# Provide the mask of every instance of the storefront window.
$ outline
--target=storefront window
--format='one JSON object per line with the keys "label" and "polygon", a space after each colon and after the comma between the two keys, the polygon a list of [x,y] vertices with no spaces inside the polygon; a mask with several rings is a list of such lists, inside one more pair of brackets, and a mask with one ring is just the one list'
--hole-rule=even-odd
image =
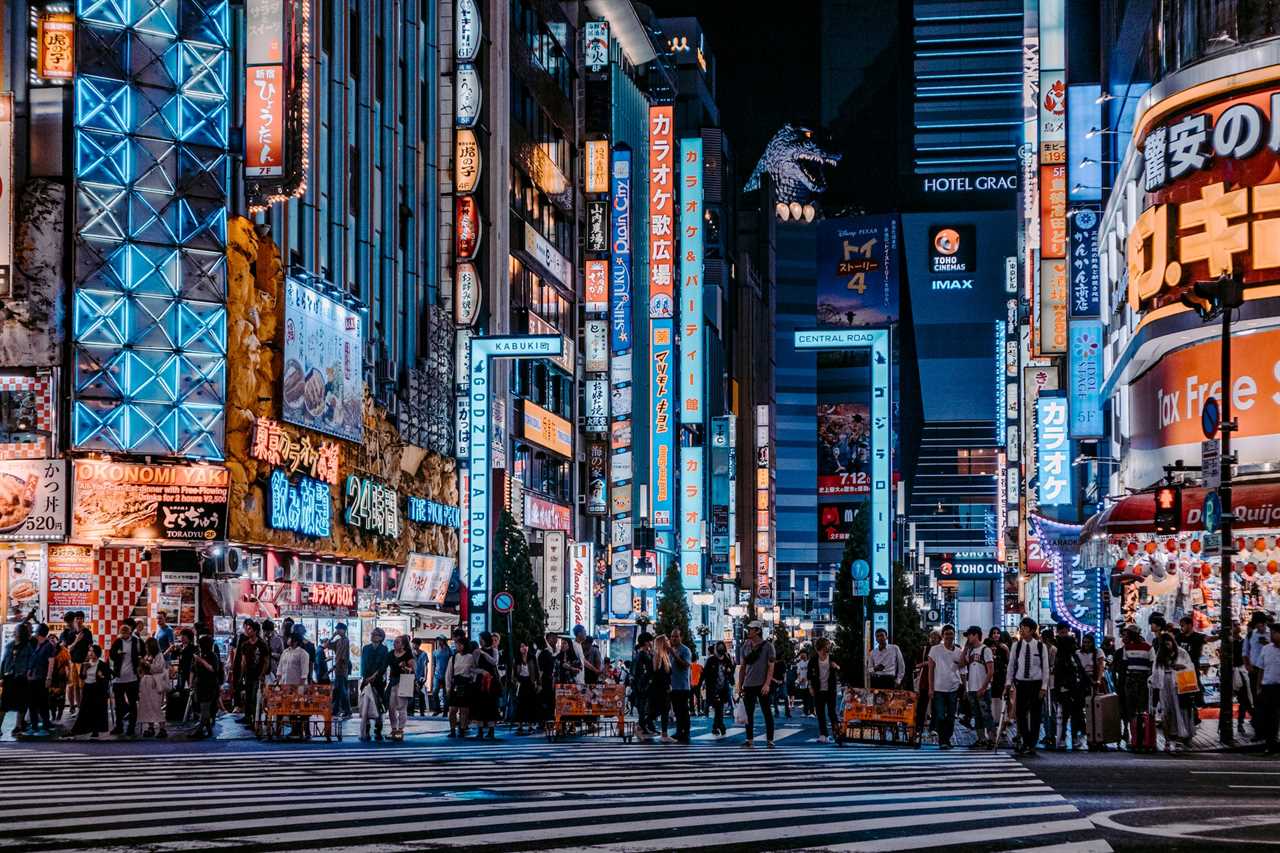
{"label": "storefront window", "polygon": [[957,473],[961,475],[995,475],[997,471],[997,454],[995,448],[977,448],[967,449],[963,448],[957,450]]}

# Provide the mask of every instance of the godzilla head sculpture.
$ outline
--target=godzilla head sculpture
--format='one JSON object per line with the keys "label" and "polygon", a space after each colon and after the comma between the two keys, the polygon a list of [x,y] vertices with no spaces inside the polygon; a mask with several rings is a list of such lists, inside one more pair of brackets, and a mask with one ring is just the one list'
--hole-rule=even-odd
{"label": "godzilla head sculpture", "polygon": [[808,128],[795,126],[788,123],[781,128],[770,141],[745,187],[746,192],[759,189],[761,175],[766,172],[770,175],[779,201],[785,203],[798,202],[802,204],[811,201],[826,189],[825,167],[834,166],[840,161],[840,155],[826,152],[815,143],[812,131]]}

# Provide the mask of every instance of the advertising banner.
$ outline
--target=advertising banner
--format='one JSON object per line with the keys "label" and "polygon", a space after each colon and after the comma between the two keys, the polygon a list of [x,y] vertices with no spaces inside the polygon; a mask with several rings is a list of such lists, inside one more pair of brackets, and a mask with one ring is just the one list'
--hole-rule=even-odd
{"label": "advertising banner", "polygon": [[704,415],[704,353],[703,257],[704,251],[703,226],[704,222],[703,187],[703,151],[701,138],[685,138],[681,142],[680,187],[680,368],[680,423],[700,424]]}
{"label": "advertising banner", "polygon": [[66,536],[68,502],[65,460],[0,460],[0,540],[36,541],[41,540],[59,540]]}
{"label": "advertising banner", "polygon": [[819,221],[817,247],[817,322],[819,326],[877,326],[896,322],[899,316],[899,230],[897,216],[864,216],[842,219],[829,219]]}
{"label": "advertising banner", "polygon": [[356,311],[292,278],[286,278],[285,290],[284,364],[281,395],[284,421],[359,443],[363,435],[363,402],[364,390],[362,370],[363,340],[361,317]]}
{"label": "advertising banner", "polygon": [[76,610],[84,612],[86,623],[92,623],[95,618],[95,608],[97,601],[97,574],[95,562],[95,547],[86,545],[55,545],[48,546],[47,570],[48,576],[48,593],[47,600],[48,612],[52,618],[62,619],[66,612]]}
{"label": "advertising banner", "polygon": [[649,108],[648,192],[649,252],[649,317],[654,318],[671,318],[674,314],[674,225],[675,175],[673,151],[673,107],[669,105],[654,105]]}
{"label": "advertising banner", "polygon": [[75,16],[67,13],[44,12],[39,15],[37,27],[37,62],[36,73],[41,79],[60,80],[69,80],[74,77],[75,67]]}
{"label": "advertising banner", "polygon": [[1039,300],[1037,321],[1038,326],[1039,354],[1066,355],[1068,346],[1068,302],[1067,261],[1062,259],[1044,259],[1040,266]]}
{"label": "advertising banner", "polygon": [[1040,506],[1051,506],[1070,505],[1073,501],[1073,470],[1071,462],[1068,428],[1068,401],[1066,393],[1061,391],[1041,391],[1036,402],[1036,434],[1038,497]]}
{"label": "advertising banner", "polygon": [[1071,425],[1070,434],[1073,439],[1088,438],[1101,438],[1104,434],[1101,392],[1102,373],[1103,325],[1100,320],[1071,320],[1070,327],[1069,384]]}
{"label": "advertising banner", "polygon": [[566,539],[565,532],[553,531],[545,535],[543,541],[543,575],[542,594],[543,604],[547,614],[547,631],[566,632],[570,626],[566,625],[566,596],[565,577],[566,563],[565,559]]}
{"label": "advertising banner", "polygon": [[567,531],[571,530],[571,520],[572,514],[568,506],[526,493],[524,497],[525,526],[536,529],[545,530],[558,530]]}
{"label": "advertising banner", "polygon": [[583,29],[584,51],[584,63],[590,71],[597,72],[604,68],[609,62],[609,23],[601,19],[585,22]]}
{"label": "advertising banner", "polygon": [[1041,230],[1040,254],[1042,259],[1053,258],[1065,258],[1067,248],[1067,213],[1068,191],[1065,165],[1043,165],[1040,170],[1040,196]]}
{"label": "advertising banner", "polygon": [[584,626],[590,634],[593,630],[595,595],[594,591],[593,542],[571,544],[568,589],[568,610],[570,629],[580,625]]}
{"label": "advertising banner", "polygon": [[1072,318],[1090,318],[1099,316],[1101,305],[1101,288],[1099,246],[1100,209],[1095,205],[1076,207],[1070,225],[1071,262],[1070,301],[1069,311]]}
{"label": "advertising banner", "polygon": [[72,519],[72,537],[83,539],[221,540],[226,538],[227,507],[230,476],[227,468],[214,465],[155,465],[83,459],[74,460]]}
{"label": "advertising banner", "polygon": [[456,560],[452,558],[412,552],[407,555],[405,568],[402,574],[398,595],[399,601],[404,604],[441,606],[447,597],[450,580],[457,567]]}
{"label": "advertising banner", "polygon": [[652,357],[650,430],[652,436],[651,509],[654,528],[660,530],[673,530],[674,495],[675,437],[674,399],[675,379],[673,373],[674,349],[673,321],[669,318],[651,320],[651,353]]}
{"label": "advertising banner", "polygon": [[594,515],[604,515],[608,510],[607,484],[608,464],[608,447],[604,442],[594,441],[588,443],[588,482],[587,513]]}
{"label": "advertising banner", "polygon": [[284,83],[284,70],[282,65],[251,66],[246,69],[245,108],[245,175],[252,177],[281,177],[284,173],[284,105],[287,92]]}
{"label": "advertising banner", "polygon": [[565,419],[554,414],[527,400],[523,400],[524,428],[523,434],[525,439],[567,457],[572,457],[573,453],[572,449],[573,433],[570,423]]}
{"label": "advertising banner", "polygon": [[624,149],[614,149],[613,156],[610,226],[610,315],[612,328],[611,347],[614,353],[629,351],[632,346],[631,291],[631,184],[630,179],[631,151]]}
{"label": "advertising banner", "polygon": [[817,471],[819,495],[831,496],[844,495],[866,495],[870,493],[870,410],[868,405],[861,403],[823,403],[817,405],[818,447]]}
{"label": "advertising banner", "polygon": [[609,262],[602,260],[588,260],[585,264],[585,309],[588,314],[603,314],[608,311],[609,303]]}
{"label": "advertising banner", "polygon": [[704,448],[695,446],[681,446],[680,451],[681,468],[680,495],[680,540],[682,579],[686,590],[698,590],[702,588],[702,562],[704,526],[704,501],[705,463]]}

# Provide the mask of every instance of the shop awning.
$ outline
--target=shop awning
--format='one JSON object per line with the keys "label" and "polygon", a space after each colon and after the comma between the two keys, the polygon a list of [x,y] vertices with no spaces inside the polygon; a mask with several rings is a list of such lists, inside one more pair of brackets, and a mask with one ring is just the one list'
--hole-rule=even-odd
{"label": "shop awning", "polygon": [[[1154,534],[1154,495],[1150,493],[1129,495],[1088,519],[1081,533],[1082,541],[1097,534],[1116,535],[1141,534]],[[1234,526],[1236,530],[1280,529],[1280,482],[1242,483],[1233,485]],[[1183,488],[1181,529],[1186,532],[1203,530],[1203,517],[1202,510],[1207,488]]]}

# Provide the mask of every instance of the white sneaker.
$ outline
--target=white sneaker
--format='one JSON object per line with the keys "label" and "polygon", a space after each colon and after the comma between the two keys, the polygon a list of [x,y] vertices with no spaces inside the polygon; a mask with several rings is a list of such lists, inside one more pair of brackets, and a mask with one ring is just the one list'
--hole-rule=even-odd
{"label": "white sneaker", "polygon": [[828,739],[827,736],[820,735],[817,739],[817,743],[824,744],[828,743]]}

